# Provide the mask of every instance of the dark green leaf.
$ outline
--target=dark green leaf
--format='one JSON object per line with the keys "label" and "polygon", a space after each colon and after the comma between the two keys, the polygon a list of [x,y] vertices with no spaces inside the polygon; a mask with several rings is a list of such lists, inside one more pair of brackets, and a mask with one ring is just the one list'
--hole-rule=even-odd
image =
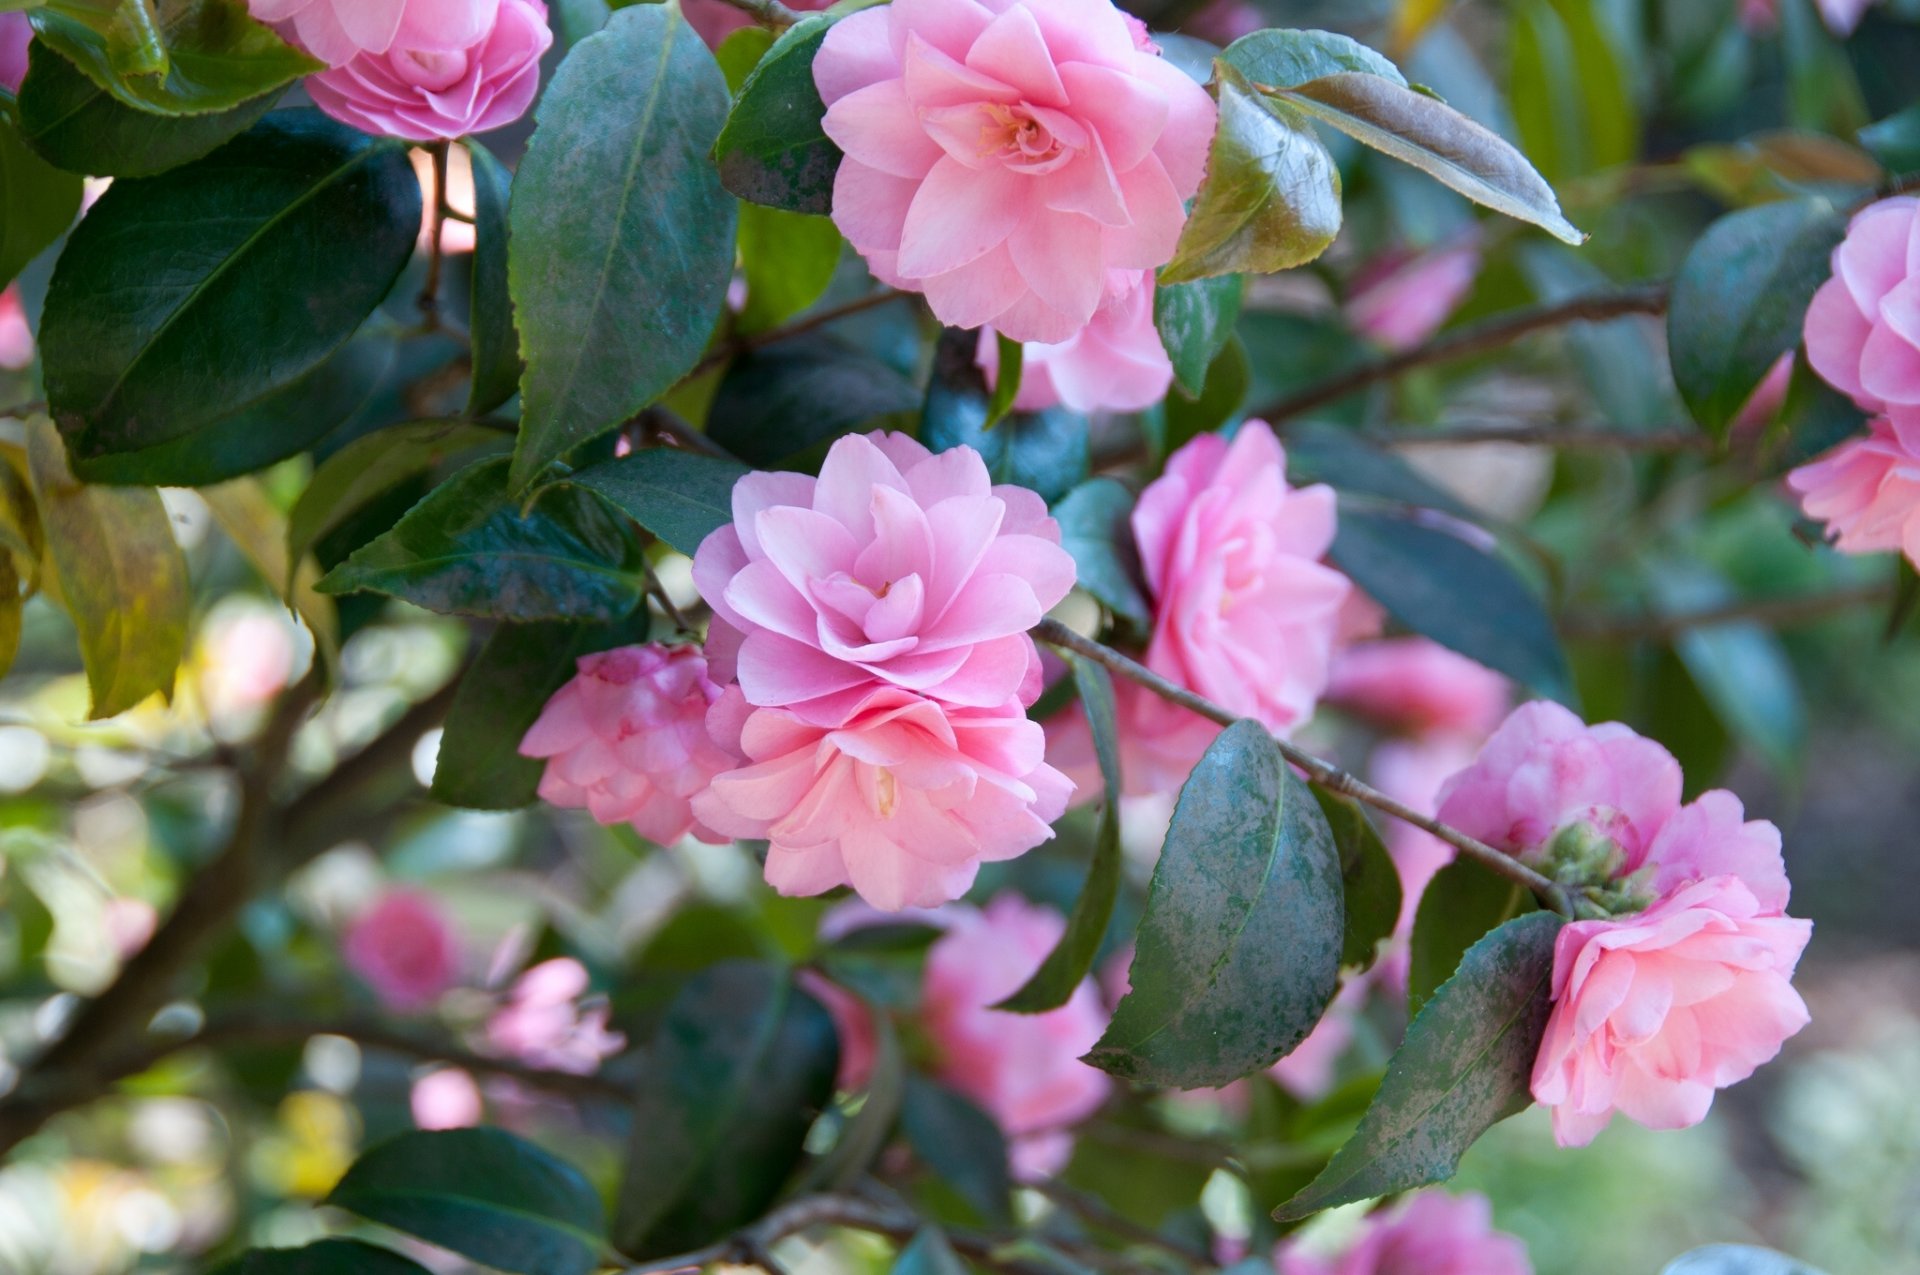
{"label": "dark green leaf", "polygon": [[79,176],[59,171],[27,147],[12,119],[0,114],[0,287],[12,282],[22,269],[70,228],[81,207],[82,182]]}
{"label": "dark green leaf", "polygon": [[1696,1249],[1678,1258],[1663,1269],[1661,1275],[1823,1275],[1823,1272],[1778,1252],[1753,1246],[1722,1244]]}
{"label": "dark green leaf", "polygon": [[1545,695],[1566,702],[1572,697],[1571,679],[1558,638],[1539,599],[1506,563],[1448,530],[1425,521],[1382,514],[1343,510],[1331,556],[1336,565],[1402,624]]}
{"label": "dark green leaf", "polygon": [[1722,435],[1775,361],[1798,344],[1808,305],[1816,289],[1831,275],[1830,253],[1846,233],[1846,217],[1821,199],[1776,202],[1734,212],[1719,220],[1694,244],[1675,279],[1666,321],[1675,381],[1695,418],[1705,427]]}
{"label": "dark green leaf", "polygon": [[1544,0],[1517,8],[1512,29],[1510,90],[1520,146],[1550,181],[1565,181],[1632,161],[1638,151],[1638,117],[1621,54],[1607,26],[1597,20],[1591,0]]}
{"label": "dark green leaf", "polygon": [[461,142],[469,153],[474,181],[476,250],[473,257],[469,327],[472,369],[467,414],[478,418],[507,402],[517,391],[522,368],[508,281],[508,213],[512,176],[480,142],[468,137]]}
{"label": "dark green leaf", "polygon": [[1551,1007],[1549,996],[1554,944],[1562,919],[1551,912],[1537,912],[1511,920],[1469,950],[1456,976],[1441,988],[1414,1020],[1359,1128],[1312,1184],[1273,1212],[1277,1220],[1290,1221],[1333,1206],[1415,1188],[1451,1176],[1464,1153],[1487,1128],[1530,1105],[1529,1079]]}
{"label": "dark green leaf", "polygon": [[768,52],[777,37],[775,32],[761,26],[749,25],[738,29],[727,35],[715,50],[716,61],[721,68],[730,93],[737,94],[753,70]]}
{"label": "dark green leaf", "polygon": [[1316,786],[1311,789],[1327,820],[1341,862],[1345,916],[1342,965],[1364,969],[1373,965],[1379,943],[1393,934],[1402,905],[1402,889],[1398,870],[1388,849],[1363,808],[1356,802]]}
{"label": "dark green leaf", "polygon": [[944,1086],[918,1076],[908,1076],[902,1115],[903,1130],[916,1155],[988,1225],[1007,1226],[1012,1218],[1010,1170],[1006,1140],[994,1119],[966,1098]]}
{"label": "dark green leaf", "polygon": [[490,636],[464,677],[445,722],[430,794],[436,800],[459,807],[490,810],[514,809],[533,803],[544,763],[519,755],[518,746],[553,694],[575,675],[578,657],[647,640],[647,611],[639,608],[630,619],[604,625],[555,623],[503,625]]}
{"label": "dark green leaf", "polygon": [[1255,1201],[1288,1200],[1320,1174],[1340,1147],[1351,1138],[1381,1082],[1376,1072],[1345,1083],[1317,1102],[1305,1105],[1267,1076],[1250,1078],[1245,1143],[1239,1151]]}
{"label": "dark green leaf", "polygon": [[[1567,325],[1564,339],[1592,399],[1606,419],[1625,428],[1669,428],[1684,417],[1685,409],[1664,370],[1656,320],[1637,314],[1603,322],[1584,322]],[[1538,240],[1518,246],[1515,260],[1538,301],[1549,306],[1609,291],[1616,285],[1581,251]]]}
{"label": "dark green leaf", "polygon": [[1192,399],[1176,388],[1164,401],[1165,432],[1162,450],[1170,453],[1201,434],[1216,431],[1239,418],[1245,406],[1251,379],[1251,369],[1245,346],[1237,336],[1231,336],[1208,370],[1204,391],[1197,399]]}
{"label": "dark green leaf", "polygon": [[1080,657],[1069,655],[1082,709],[1088,717],[1104,788],[1104,802],[1091,865],[1060,941],[1022,987],[993,1008],[1024,1013],[1042,1013],[1064,1005],[1091,972],[1112,917],[1121,882],[1122,866],[1119,799],[1123,790],[1112,681],[1104,668]]}
{"label": "dark green leaf", "polygon": [[1767,436],[1766,461],[1760,472],[1771,476],[1807,462],[1849,438],[1866,431],[1868,417],[1848,396],[1832,388],[1812,370],[1803,349],[1796,356],[1785,402]]}
{"label": "dark green leaf", "polygon": [[931,926],[899,923],[863,926],[831,942],[818,953],[816,962],[832,981],[850,989],[873,1004],[892,1009],[911,1009],[918,1004],[922,987],[924,961],[927,950],[942,932]]}
{"label": "dark green leaf", "polygon": [[1233,41],[1220,56],[1254,84],[1270,89],[1289,87],[1337,73],[1354,72],[1378,75],[1404,86],[1406,82],[1399,70],[1384,56],[1346,36],[1324,30],[1268,29],[1257,31]]}
{"label": "dark green leaf", "polygon": [[421,220],[420,189],[401,141],[376,141],[310,111],[271,114],[246,134],[199,161],[159,176],[115,183],[74,230],[51,279],[41,334],[48,397],[77,460],[146,448],[188,435],[208,421],[253,406],[312,370],[345,341],[386,295],[411,253]]}
{"label": "dark green leaf", "polygon": [[616,11],[604,30],[575,46],[541,97],[533,139],[518,169],[510,214],[509,279],[526,367],[522,383],[523,426],[513,472],[513,489],[522,490],[572,447],[618,426],[672,386],[697,362],[721,314],[734,263],[736,209],[707,155],[728,110],[726,88],[718,66],[675,5],[641,5]]}
{"label": "dark green leaf", "polygon": [[[1778,774],[1791,774],[1806,741],[1806,710],[1791,661],[1778,636],[1765,625],[1750,621],[1687,627],[1674,637],[1674,650],[1730,734],[1753,748]],[[1648,574],[1659,608],[1666,613],[1702,612],[1740,601],[1734,588],[1710,569],[1692,562],[1658,563]]]}
{"label": "dark green leaf", "polygon": [[325,1239],[298,1249],[255,1249],[218,1268],[214,1275],[427,1275],[425,1268],[398,1254],[357,1240]]}
{"label": "dark green leaf", "polygon": [[1208,1179],[1224,1161],[1223,1150],[1200,1139],[1173,1135],[1155,1115],[1145,1094],[1130,1094],[1106,1105],[1094,1119],[1076,1129],[1073,1154],[1063,1175],[1065,1182],[1106,1202],[1112,1209],[1144,1226],[1161,1230],[1176,1213],[1197,1208]]}
{"label": "dark green leaf", "polygon": [[1311,1032],[1336,990],[1342,943],[1343,913],[1340,863],[1324,818],[1302,782],[1295,778],[1264,728],[1249,720],[1227,728],[1208,750],[1183,786],[1153,878],[1130,972],[1131,989],[1087,1061],[1123,1078],[1181,1088],[1213,1087],[1265,1069]]}
{"label": "dark green leaf", "polygon": [[1060,407],[1037,413],[1020,413],[988,429],[989,395],[974,358],[979,338],[977,332],[947,331],[936,349],[934,374],[929,386],[921,419],[920,440],[937,453],[963,444],[981,453],[994,482],[1028,487],[1052,503],[1085,478],[1090,464],[1087,419]]}
{"label": "dark green leaf", "polygon": [[645,567],[641,549],[622,518],[598,496],[573,484],[553,484],[537,493],[527,508],[508,492],[509,460],[501,458],[476,463],[437,488],[389,531],[358,550],[319,583],[321,593],[347,593],[364,590],[388,594],[435,612],[523,622],[572,619],[613,621],[631,613],[643,597]]}
{"label": "dark green leaf", "polygon": [[10,553],[0,553],[0,678],[4,678],[12,666],[18,651],[21,637],[24,600],[21,593],[22,582],[17,575],[14,558]]}
{"label": "dark green leaf", "polygon": [[1194,200],[1173,257],[1161,273],[1163,283],[1176,283],[1238,272],[1269,273],[1303,264],[1320,256],[1338,234],[1342,219],[1340,173],[1302,112],[1260,93],[1229,63],[1217,61],[1214,89],[1220,119],[1211,143],[1206,177]]}
{"label": "dark green leaf", "polygon": [[117,32],[97,28],[74,8],[37,8],[30,14],[39,39],[83,71],[94,83],[128,107],[166,115],[186,116],[228,111],[326,66],[287,44],[267,26],[250,18],[245,0],[170,0],[158,5],[159,36],[164,45],[163,63],[146,68],[159,73],[129,74],[116,46]]}
{"label": "dark green leaf", "polygon": [[1132,491],[1116,479],[1101,477],[1091,479],[1070,491],[1051,511],[1061,527],[1062,543],[1076,564],[1077,584],[1114,613],[1143,633],[1151,628],[1152,618],[1130,520],[1136,499]]}
{"label": "dark green leaf", "polygon": [[928,1224],[918,1231],[901,1251],[892,1268],[891,1275],[967,1275],[968,1268],[955,1253],[944,1233],[937,1225]]}
{"label": "dark green leaf", "polygon": [[1182,284],[1162,284],[1155,293],[1155,325],[1174,368],[1176,385],[1192,397],[1198,397],[1207,381],[1208,370],[1231,338],[1240,312],[1245,278],[1234,273]]}
{"label": "dark green leaf", "polygon": [[996,361],[985,427],[990,430],[1008,415],[1020,390],[1024,374],[1024,344],[1010,339],[1003,334],[995,333]]}
{"label": "dark green leaf", "polygon": [[474,1259],[494,1269],[528,1275],[585,1275],[599,1267],[605,1226],[599,1194],[577,1169],[536,1145],[496,1128],[406,1133],[364,1152],[327,1198],[326,1203]]}
{"label": "dark green leaf", "polygon": [[830,219],[747,203],[739,208],[739,246],[748,299],[738,319],[740,332],[751,333],[767,330],[816,304],[832,281],[842,253],[843,242],[838,229]]}
{"label": "dark green leaf", "polygon": [[825,135],[820,124],[826,110],[814,81],[812,64],[832,20],[818,15],[806,17],[782,34],[745,82],[712,151],[724,186],[742,199],[799,213],[826,214],[831,210],[833,184],[842,155]]}
{"label": "dark green leaf", "polygon": [[786,974],[763,965],[729,961],[694,976],[676,997],[655,1035],[644,1084],[639,1091],[615,1231],[621,1252],[642,1260],[692,1249],[758,1218],[771,1203],[801,1156],[808,1129],[830,1095],[839,1051],[832,1021],[820,1004],[794,987]]}
{"label": "dark green leaf", "polygon": [[1561,240],[1578,246],[1586,237],[1563,217],[1555,193],[1518,151],[1491,131],[1434,98],[1371,74],[1340,72],[1281,91],[1277,96],[1364,144],[1419,168],[1471,200],[1542,228]]}
{"label": "dark green leaf", "polygon": [[1431,482],[1396,454],[1355,436],[1353,432],[1330,424],[1309,422],[1288,427],[1285,439],[1289,477],[1294,483],[1325,482],[1341,493],[1369,495],[1393,503],[1438,510],[1468,522],[1479,516],[1447,491]]}
{"label": "dark green leaf", "polygon": [[[806,1180],[795,1194],[815,1189],[828,1192],[851,1190],[870,1173],[894,1134],[904,1099],[906,1072],[899,1034],[889,1016],[873,1013],[873,1060],[864,1098],[857,1112],[846,1121],[834,1146],[808,1169]],[[844,1053],[848,1044],[843,1040],[840,1045]]]}
{"label": "dark green leaf", "polygon": [[1465,953],[1491,931],[1536,904],[1522,887],[1473,862],[1457,861],[1438,870],[1421,896],[1411,937],[1408,982],[1409,1011],[1416,1014],[1460,966]]}
{"label": "dark green leaf", "polygon": [[921,391],[873,356],[826,335],[814,334],[744,354],[730,366],[709,411],[707,431],[713,441],[754,466],[777,469],[842,434],[871,427],[882,418],[913,412],[920,405]]}
{"label": "dark green leaf", "polygon": [[608,461],[572,475],[568,481],[600,493],[652,534],[686,556],[692,556],[708,534],[732,522],[732,494],[737,481],[750,471],[736,461],[673,449],[655,447]]}
{"label": "dark green leaf", "polygon": [[1920,102],[1916,102],[1896,113],[1859,130],[1856,139],[1895,177],[1920,171]]}

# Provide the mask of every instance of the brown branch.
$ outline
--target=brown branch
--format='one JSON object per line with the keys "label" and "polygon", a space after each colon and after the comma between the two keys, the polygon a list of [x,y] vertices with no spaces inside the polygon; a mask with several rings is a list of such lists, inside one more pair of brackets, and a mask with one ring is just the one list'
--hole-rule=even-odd
{"label": "brown branch", "polygon": [[789,8],[778,0],[722,0],[727,4],[747,14],[760,24],[779,31],[792,26],[801,20],[802,15]]}
{"label": "brown branch", "polygon": [[1439,337],[1419,347],[1350,370],[1271,403],[1250,414],[1277,423],[1337,401],[1378,382],[1393,379],[1413,370],[1502,348],[1530,334],[1576,322],[1607,320],[1632,315],[1656,315],[1664,312],[1669,294],[1665,285],[1649,285],[1510,312]]}
{"label": "brown branch", "polygon": [[447,193],[450,143],[443,140],[429,147],[434,185],[434,196],[429,218],[429,239],[427,275],[417,302],[423,318],[423,330],[428,332],[438,331],[440,327],[439,294],[444,255],[442,242],[444,225],[449,209]]}
{"label": "brown branch", "polygon": [[1098,1198],[1062,1182],[1052,1179],[1030,1184],[1031,1188],[1094,1228],[1107,1231],[1134,1244],[1155,1249],[1193,1272],[1211,1271],[1212,1265],[1205,1256],[1123,1215]]}
{"label": "brown branch", "polygon": [[1595,450],[1634,453],[1713,453],[1722,449],[1721,442],[1697,430],[1674,430],[1639,433],[1606,427],[1469,425],[1398,429],[1380,428],[1357,430],[1356,437],[1385,447],[1448,446],[1502,443],[1548,446],[1563,450]]}
{"label": "brown branch", "polygon": [[884,289],[846,303],[815,312],[789,325],[740,336],[729,341],[703,359],[684,379],[692,380],[722,366],[741,354],[805,335],[845,318],[914,295],[897,289]]}
{"label": "brown branch", "polygon": [[1617,641],[1639,639],[1669,639],[1692,630],[1739,622],[1755,623],[1778,629],[1821,620],[1852,608],[1891,602],[1897,593],[1894,585],[1867,585],[1802,596],[1744,600],[1692,612],[1624,615],[1573,614],[1561,617],[1557,626],[1564,637],[1584,640]]}

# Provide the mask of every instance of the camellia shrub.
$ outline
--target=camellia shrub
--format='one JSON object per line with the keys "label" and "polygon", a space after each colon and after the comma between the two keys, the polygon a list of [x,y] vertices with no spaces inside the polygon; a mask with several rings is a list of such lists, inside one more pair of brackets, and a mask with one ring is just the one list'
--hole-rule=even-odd
{"label": "camellia shrub", "polygon": [[[1662,1131],[1694,1126],[1810,1022],[1795,974],[1813,927],[1795,911],[1780,831],[1721,782],[1791,770],[1806,734],[1798,670],[1848,654],[1786,647],[1767,623],[1877,605],[1897,643],[1920,560],[1920,203],[1915,29],[1851,3],[1194,4],[1100,0],[668,0],[10,0],[1,16],[0,299],[0,670],[38,758],[8,730],[0,1149],[38,1163],[136,1095],[193,1097],[235,1130],[218,1209],[149,1249],[241,1275],[342,1275],[481,1267],[533,1275],[827,1263],[810,1269],[1518,1275],[1547,1260],[1493,1222],[1499,1201],[1444,1185],[1491,1126],[1537,1104],[1568,1159],[1617,1119]],[[88,870],[90,931],[47,880],[61,854],[66,757],[155,828],[145,856]],[[1804,1268],[1727,1246],[1680,1259],[1693,1275]],[[261,1222],[259,1183],[327,1207],[290,1230]]]}

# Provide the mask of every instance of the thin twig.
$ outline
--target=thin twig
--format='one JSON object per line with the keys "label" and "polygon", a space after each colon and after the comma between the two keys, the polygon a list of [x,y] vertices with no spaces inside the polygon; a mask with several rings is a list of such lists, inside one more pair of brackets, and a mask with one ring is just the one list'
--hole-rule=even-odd
{"label": "thin twig", "polygon": [[444,223],[450,210],[447,194],[450,142],[442,141],[429,147],[434,185],[434,196],[429,218],[428,270],[417,304],[423,318],[423,331],[428,332],[438,331],[440,325],[439,304],[439,291],[444,255],[442,242]]}
{"label": "thin twig", "polygon": [[[1510,856],[1367,785],[1354,776],[1276,736],[1275,743],[1282,756],[1316,784],[1332,792],[1360,801],[1434,835],[1481,865],[1533,891],[1542,901],[1569,915],[1573,906],[1563,887]],[[1175,703],[1225,727],[1242,719],[1217,704],[1175,684],[1109,647],[1084,637],[1054,619],[1045,619],[1031,631],[1041,641],[1083,656]]]}
{"label": "thin twig", "polygon": [[1588,640],[1668,639],[1689,631],[1742,621],[1778,629],[1818,621],[1857,607],[1892,602],[1896,593],[1895,586],[1882,584],[1860,586],[1801,596],[1742,600],[1702,610],[1666,614],[1592,615],[1573,614],[1561,617],[1557,626],[1564,637]]}
{"label": "thin twig", "polygon": [[1635,432],[1607,427],[1469,425],[1398,429],[1374,428],[1357,431],[1357,438],[1387,447],[1422,446],[1449,446],[1501,443],[1549,446],[1560,450],[1594,450],[1636,453],[1712,453],[1722,449],[1721,442],[1697,430]]}
{"label": "thin twig", "polygon": [[894,289],[884,289],[840,305],[817,311],[789,325],[739,336],[727,342],[696,365],[685,379],[695,379],[727,363],[739,355],[805,335],[845,318],[907,297],[913,294]]}
{"label": "thin twig", "polygon": [[778,0],[722,0],[727,4],[747,14],[760,24],[779,31],[798,23],[802,15],[789,8]]}
{"label": "thin twig", "polygon": [[1205,1256],[1121,1214],[1096,1197],[1057,1180],[1045,1180],[1030,1184],[1031,1188],[1092,1226],[1110,1232],[1138,1245],[1149,1247],[1169,1256],[1189,1270],[1199,1272],[1211,1270],[1212,1265]]}

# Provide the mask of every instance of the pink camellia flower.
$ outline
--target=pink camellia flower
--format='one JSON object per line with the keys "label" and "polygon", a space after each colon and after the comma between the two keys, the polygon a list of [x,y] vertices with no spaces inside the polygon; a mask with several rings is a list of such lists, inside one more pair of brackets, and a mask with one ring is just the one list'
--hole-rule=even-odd
{"label": "pink camellia flower", "polygon": [[1153,270],[1171,259],[1185,218],[1183,201],[1198,189],[1216,116],[1210,97],[1146,42],[1110,0],[908,0],[850,15],[831,28],[812,66],[827,111],[823,127],[846,154],[834,184],[833,219],[881,279],[925,293],[936,316],[952,327],[990,325],[1019,342],[1063,343],[1088,324],[1106,294],[1109,270]]}
{"label": "pink camellia flower", "polygon": [[[1850,36],[1875,0],[1815,0],[1815,4],[1829,30],[1841,37]],[[1779,0],[1740,0],[1739,15],[1742,26],[1751,34],[1760,35],[1770,34],[1779,26]]]}
{"label": "pink camellia flower", "polygon": [[833,1022],[839,1045],[839,1057],[835,1083],[836,1089],[850,1094],[865,1089],[872,1076],[877,1053],[877,1039],[873,1011],[864,1000],[813,970],[801,970],[797,976],[798,985],[817,999],[828,1012]]}
{"label": "pink camellia flower", "polygon": [[1781,915],[1736,876],[1723,875],[1686,885],[1639,913],[1618,919],[1572,922],[1556,938],[1552,992],[1555,1003],[1531,1079],[1534,1097],[1552,1108],[1555,1139],[1563,1146],[1585,1146],[1618,1111],[1649,1128],[1673,1130],[1704,1119],[1716,1090],[1748,1077],[1809,1021],[1806,1007],[1789,982],[1812,929],[1809,922]]}
{"label": "pink camellia flower", "polygon": [[1910,262],[1920,263],[1919,199],[1900,195],[1877,202],[1854,216],[1844,240],[1832,253],[1833,276],[1817,290],[1806,314],[1804,334],[1808,358],[1814,370],[1834,387],[1852,396],[1863,410],[1890,415],[1897,422],[1920,409],[1920,278],[1915,278]]}
{"label": "pink camellia flower", "polygon": [[1072,784],[1044,761],[1045,735],[1012,698],[996,709],[955,708],[895,687],[872,689],[840,722],[820,726],[787,709],[748,711],[736,692],[723,699],[709,719],[718,739],[738,745],[751,764],[716,777],[693,804],[701,821],[733,836],[769,840],[765,877],[781,894],[805,897],[847,884],[876,909],[938,906],[970,888],[980,863],[1013,858],[1054,836],[1050,824],[1065,811]]}
{"label": "pink camellia flower", "polygon": [[1390,731],[1415,736],[1456,732],[1482,738],[1493,731],[1507,710],[1511,691],[1507,678],[1424,637],[1401,637],[1361,643],[1340,651],[1335,655],[1325,699]]}
{"label": "pink camellia flower", "polygon": [[1364,1218],[1356,1237],[1336,1255],[1321,1255],[1298,1239],[1284,1242],[1274,1257],[1278,1275],[1533,1275],[1525,1245],[1517,1238],[1493,1229],[1490,1201],[1478,1194],[1453,1195],[1437,1190],[1425,1190]]}
{"label": "pink camellia flower", "polygon": [[518,1059],[536,1067],[587,1075],[597,1070],[601,1062],[625,1047],[624,1035],[608,1030],[608,1006],[603,1002],[583,1003],[590,984],[587,969],[577,960],[561,956],[529,968],[516,980],[504,1005],[493,1013],[484,1028],[488,1052]]}
{"label": "pink camellia flower", "polygon": [[416,1128],[433,1131],[470,1127],[480,1124],[484,1114],[484,1102],[481,1090],[471,1074],[458,1068],[442,1066],[414,1080],[410,1090],[410,1109]]}
{"label": "pink camellia flower", "polygon": [[31,24],[25,12],[0,13],[0,84],[16,94],[28,70],[29,56],[28,52],[33,36]]}
{"label": "pink camellia flower", "polygon": [[1023,1181],[1049,1176],[1064,1167],[1071,1145],[1067,1129],[1098,1109],[1111,1086],[1105,1074],[1080,1061],[1105,1030],[1107,1016],[1092,980],[1083,981],[1064,1006],[1040,1015],[1016,1014],[990,1008],[1025,984],[1064,934],[1065,921],[1057,912],[1004,892],[981,910],[957,905],[942,912],[948,930],[928,951],[923,982],[922,1023],[937,1055],[936,1076],[990,1113],[1010,1139],[1015,1172]]}
{"label": "pink camellia flower", "polygon": [[1826,523],[1833,536],[1834,547],[1849,554],[1896,550],[1920,564],[1920,416],[1903,427],[1883,417],[1871,422],[1868,436],[1849,440],[1787,475],[1788,485],[1801,496],[1801,507],[1808,516]]}
{"label": "pink camellia flower", "polygon": [[450,47],[397,44],[385,52],[364,52],[305,81],[315,105],[332,117],[366,132],[424,142],[457,138],[498,128],[523,116],[538,91],[540,59],[553,42],[544,0],[498,0],[497,18],[474,44]]}
{"label": "pink camellia flower", "polygon": [[1399,351],[1422,343],[1442,326],[1465,299],[1478,276],[1482,259],[1478,233],[1471,233],[1442,246],[1420,253],[1404,252],[1385,256],[1362,270],[1355,279],[1344,308],[1354,328],[1388,350]]}
{"label": "pink camellia flower", "polygon": [[36,344],[20,295],[19,287],[17,283],[8,285],[0,294],[0,366],[12,370],[22,370],[32,365],[36,352]]}
{"label": "pink camellia flower", "polygon": [[1736,438],[1753,436],[1770,424],[1784,405],[1791,383],[1795,357],[1795,351],[1787,351],[1780,356],[1757,385],[1729,425],[1729,433]]}
{"label": "pink camellia flower", "polygon": [[[1173,380],[1172,365],[1153,320],[1155,283],[1150,272],[1112,271],[1108,294],[1088,325],[1061,344],[1028,343],[1024,346],[1022,380],[1013,406],[1022,411],[1038,411],[1062,404],[1077,412],[1142,410],[1164,398]],[[978,360],[991,385],[998,382],[1000,346],[993,329],[982,329]]]}
{"label": "pink camellia flower", "polygon": [[993,485],[980,454],[962,446],[936,455],[904,434],[844,436],[833,445],[817,479],[796,473],[758,472],[741,477],[733,492],[734,522],[708,536],[695,555],[694,580],[716,616],[707,649],[724,671],[737,641],[737,678],[748,704],[786,708],[815,726],[838,727],[876,687],[896,687],[954,705],[997,710],[1012,700],[1030,704],[1040,691],[1037,651],[1027,631],[1071,590],[1074,562],[1060,546],[1060,530],[1038,495],[1021,487]]}
{"label": "pink camellia flower", "polygon": [[397,1011],[408,1012],[426,1008],[456,983],[461,963],[461,947],[450,922],[435,900],[418,890],[398,889],[389,891],[351,923],[343,938],[343,955],[348,968],[369,985],[384,1004]]}
{"label": "pink camellia flower", "polygon": [[331,66],[339,66],[362,54],[384,55],[394,48],[447,52],[469,49],[494,28],[497,13],[508,0],[248,0],[253,17],[279,27],[281,34]]}
{"label": "pink camellia flower", "polygon": [[1373,970],[1363,974],[1343,976],[1338,991],[1320,1020],[1306,1038],[1269,1068],[1268,1074],[1293,1097],[1304,1102],[1313,1102],[1327,1095],[1334,1086],[1336,1066],[1354,1040],[1355,1029],[1373,982]]}
{"label": "pink camellia flower", "polygon": [[585,808],[602,824],[626,823],[652,842],[669,845],[690,833],[703,841],[721,845],[729,839],[699,823],[691,802],[717,774],[738,764],[739,759],[716,744],[707,730],[707,714],[722,692],[709,675],[707,660],[697,648],[654,643],[591,654],[577,660],[577,675],[554,694],[521,743],[521,754],[548,760],[539,788],[540,798],[563,808]]}
{"label": "pink camellia flower", "polygon": [[[755,18],[724,0],[682,0],[682,10],[689,24],[708,45],[716,48],[730,35],[743,28],[754,24]],[[816,11],[827,8],[831,0],[789,0],[787,7],[797,11]]]}

